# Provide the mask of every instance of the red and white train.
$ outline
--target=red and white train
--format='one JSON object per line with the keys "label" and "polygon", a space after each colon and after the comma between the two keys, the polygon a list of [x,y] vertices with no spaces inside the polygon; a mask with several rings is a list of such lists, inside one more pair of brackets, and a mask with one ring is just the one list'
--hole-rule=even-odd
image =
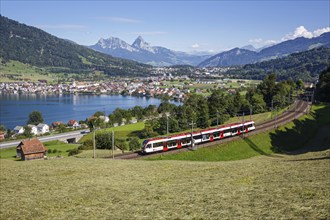
{"label": "red and white train", "polygon": [[211,142],[217,140],[227,137],[238,135],[249,132],[255,129],[255,125],[254,121],[247,121],[243,123],[237,123],[209,129],[193,132],[192,138],[191,138],[191,133],[187,133],[179,134],[168,137],[163,137],[148,139],[143,142],[142,153],[149,153],[161,151],[166,151],[170,149],[186,147],[191,145],[191,139],[192,139],[194,144],[198,144],[207,142]]}

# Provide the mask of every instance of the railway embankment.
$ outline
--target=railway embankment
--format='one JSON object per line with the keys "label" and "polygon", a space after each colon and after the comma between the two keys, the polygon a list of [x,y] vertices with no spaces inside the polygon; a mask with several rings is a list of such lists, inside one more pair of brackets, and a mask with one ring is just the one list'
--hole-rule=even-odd
{"label": "railway embankment", "polygon": [[212,146],[202,147],[196,151],[185,150],[185,152],[175,153],[164,153],[150,157],[148,160],[180,160],[203,161],[220,161],[239,160],[262,155],[264,156],[275,157],[282,155],[288,155],[305,153],[307,152],[325,150],[330,148],[330,139],[328,135],[330,132],[330,118],[328,117],[330,114],[330,105],[315,105],[309,110],[309,114],[297,114],[297,119],[291,120],[288,123],[287,119],[294,116],[291,114],[283,115],[282,117],[277,119],[278,121],[276,126],[274,121],[265,123],[259,126],[259,131],[262,130],[262,132],[252,132],[244,137],[241,136],[214,144]]}

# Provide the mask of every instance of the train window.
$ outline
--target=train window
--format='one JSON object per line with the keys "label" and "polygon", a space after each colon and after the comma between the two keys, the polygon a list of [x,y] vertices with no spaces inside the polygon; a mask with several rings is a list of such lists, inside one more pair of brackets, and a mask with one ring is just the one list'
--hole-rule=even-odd
{"label": "train window", "polygon": [[167,145],[169,147],[171,147],[176,146],[176,142],[174,141],[170,141],[172,142],[168,142]]}
{"label": "train window", "polygon": [[154,148],[159,147],[163,147],[163,142],[157,142],[159,143],[154,143],[153,146]]}
{"label": "train window", "polygon": [[182,140],[182,144],[190,144],[191,139],[189,138],[184,139]]}
{"label": "train window", "polygon": [[209,139],[209,134],[205,134],[202,136],[203,140]]}
{"label": "train window", "polygon": [[151,144],[149,144],[145,147],[147,148],[151,148]]}
{"label": "train window", "polygon": [[231,129],[228,129],[224,130],[224,134],[225,133],[231,132]]}
{"label": "train window", "polygon": [[201,139],[202,137],[202,135],[196,135],[198,136],[193,136],[194,139]]}
{"label": "train window", "polygon": [[220,132],[215,132],[214,135],[215,139],[216,138],[220,136]]}

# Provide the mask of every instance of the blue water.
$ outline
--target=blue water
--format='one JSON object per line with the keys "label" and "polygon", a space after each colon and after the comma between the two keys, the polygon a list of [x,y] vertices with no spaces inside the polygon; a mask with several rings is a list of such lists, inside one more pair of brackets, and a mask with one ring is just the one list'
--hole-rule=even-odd
{"label": "blue water", "polygon": [[53,121],[61,121],[65,123],[72,119],[78,120],[84,120],[92,115],[97,111],[105,111],[106,115],[108,115],[118,108],[128,109],[138,105],[139,106],[146,107],[151,104],[159,106],[160,100],[155,98],[137,97],[114,95],[81,95],[65,94],[61,95],[57,94],[52,95],[30,94],[1,94],[0,96],[0,124],[4,124],[7,129],[12,129],[18,125],[25,126],[27,121],[29,113],[36,110],[41,112],[46,123],[50,125]]}

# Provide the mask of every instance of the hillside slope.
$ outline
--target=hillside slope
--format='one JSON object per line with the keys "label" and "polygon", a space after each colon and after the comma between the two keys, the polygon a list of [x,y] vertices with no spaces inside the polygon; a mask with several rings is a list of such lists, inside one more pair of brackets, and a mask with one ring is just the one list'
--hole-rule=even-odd
{"label": "hillside slope", "polygon": [[10,60],[13,60],[39,67],[47,67],[54,72],[72,72],[79,73],[90,72],[94,70],[99,70],[110,75],[143,75],[149,73],[151,66],[123,59],[112,57],[66,40],[61,39],[47,33],[37,28],[20,23],[2,16],[0,16],[0,56],[3,64]]}
{"label": "hillside slope", "polygon": [[289,78],[296,80],[301,79],[305,81],[315,81],[320,73],[326,69],[330,66],[330,44],[329,44],[322,47],[313,49],[311,50],[292,54],[286,57],[279,58],[267,61],[260,62],[255,64],[248,64],[243,66],[227,72],[228,74],[232,74],[240,78],[257,79],[263,79],[267,74],[274,73],[276,74],[278,80],[285,80]]}

